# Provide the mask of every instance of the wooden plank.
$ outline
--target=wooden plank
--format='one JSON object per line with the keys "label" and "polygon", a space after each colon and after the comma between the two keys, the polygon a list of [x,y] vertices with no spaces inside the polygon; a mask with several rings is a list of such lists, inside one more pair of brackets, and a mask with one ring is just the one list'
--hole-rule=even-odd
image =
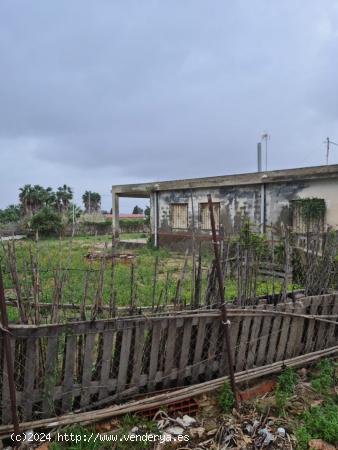
{"label": "wooden plank", "polygon": [[170,319],[168,326],[168,334],[166,346],[165,366],[163,383],[164,387],[170,386],[171,380],[171,376],[172,370],[174,366],[174,354],[175,350],[176,338],[177,329],[181,326],[183,326],[183,321],[182,317],[177,319]]}
{"label": "wooden plank", "polygon": [[184,327],[182,344],[182,348],[181,350],[179,366],[178,381],[181,385],[185,377],[185,370],[188,364],[190,344],[191,338],[193,319],[189,318],[184,320]]}
{"label": "wooden plank", "polygon": [[[257,316],[253,318],[253,322],[251,332],[250,340],[249,344],[247,360],[246,365],[246,369],[250,369],[250,368],[254,367],[254,365],[256,357],[256,353],[258,345],[258,338],[262,320],[262,316]],[[257,305],[256,310],[261,310],[265,308],[265,306],[263,305]]]}
{"label": "wooden plank", "polygon": [[139,388],[141,372],[142,368],[142,360],[144,348],[145,326],[145,322],[140,322],[136,325],[135,338],[134,356],[133,363],[133,372],[131,382],[131,387],[135,387]]}
{"label": "wooden plank", "polygon": [[81,407],[87,406],[90,402],[90,394],[89,389],[91,382],[92,375],[93,357],[93,350],[96,334],[97,333],[91,332],[85,336],[85,345],[83,365],[82,374],[81,397],[80,402]]}
{"label": "wooden plank", "polygon": [[203,347],[205,336],[205,331],[206,319],[204,318],[199,318],[198,328],[197,332],[195,348],[193,363],[192,372],[192,382],[196,382],[200,373],[200,368],[201,358]]}
{"label": "wooden plank", "polygon": [[125,389],[127,382],[129,358],[131,347],[131,342],[133,325],[125,321],[124,324],[122,340],[120,356],[119,364],[119,368],[117,380],[117,393],[121,393]]}
{"label": "wooden plank", "polygon": [[[236,356],[238,347],[238,343],[240,327],[241,322],[242,318],[239,316],[231,319],[230,330],[230,347],[231,345],[230,351],[232,352],[232,356],[234,367],[234,371],[236,364]],[[224,331],[223,327],[223,336],[222,351],[220,363],[219,368],[219,376],[223,376],[225,374],[229,372],[228,365],[228,359],[227,354],[228,350],[226,347],[226,343]]]}
{"label": "wooden plank", "polygon": [[[281,327],[281,329],[279,341],[277,345],[276,357],[276,361],[281,361],[285,359],[285,357],[286,347],[289,346],[288,338],[291,319],[290,317],[286,316],[284,316],[282,320]],[[293,307],[292,303],[286,303],[280,305],[281,310],[287,312],[291,312],[293,311]]]}
{"label": "wooden plank", "polygon": [[46,365],[43,383],[43,398],[42,407],[43,417],[47,418],[55,414],[54,403],[54,390],[55,382],[56,366],[58,346],[58,336],[50,336],[47,343],[46,358]]}
{"label": "wooden plank", "polygon": [[[271,333],[271,336],[267,344],[267,351],[266,364],[270,364],[271,363],[275,360],[275,356],[277,352],[277,343],[280,337],[281,332],[282,328],[282,316],[276,316],[272,319],[273,321]],[[276,308],[277,311],[281,311],[281,305],[278,304]]]}
{"label": "wooden plank", "polygon": [[208,362],[205,373],[206,373],[206,378],[210,380],[213,376],[216,369],[216,360],[217,344],[219,336],[220,330],[220,325],[221,321],[220,320],[215,318],[216,319],[212,319],[212,331],[211,333],[209,346],[208,353]]}
{"label": "wooden plank", "polygon": [[110,375],[110,371],[112,359],[112,353],[114,333],[110,330],[103,333],[103,346],[102,361],[100,379],[99,400],[104,399],[108,394],[108,383]]}
{"label": "wooden plank", "polygon": [[[336,334],[335,334],[338,327],[338,324],[330,324],[328,328],[327,336],[326,341],[326,347],[330,347],[335,345],[337,342]],[[338,315],[338,295],[334,294],[332,299],[333,303],[331,314],[332,316],[337,315]]]}
{"label": "wooden plank", "polygon": [[158,364],[158,360],[160,345],[161,334],[162,330],[167,326],[167,320],[163,318],[162,322],[158,322],[154,324],[152,332],[152,336],[150,354],[149,372],[148,383],[148,391],[154,391],[156,384],[156,377]]}
{"label": "wooden plank", "polygon": [[34,388],[36,364],[37,359],[36,344],[37,343],[35,338],[28,338],[26,341],[25,364],[24,375],[24,385],[22,399],[22,410],[23,420],[26,421],[32,419],[32,408],[33,404],[32,395]]}
{"label": "wooden plank", "polygon": [[[7,363],[5,353],[3,353],[3,368],[2,391],[2,402],[1,406],[2,412],[1,416],[2,418],[2,424],[8,424],[12,423],[11,407],[9,389],[8,378],[7,367]],[[11,349],[12,359],[13,365],[15,360],[15,339],[12,337],[10,337],[10,343]],[[12,373],[15,373],[14,369]]]}
{"label": "wooden plank", "polygon": [[[288,345],[286,346],[285,357],[287,359],[291,358],[291,357],[300,354],[300,339],[302,335],[304,323],[304,319],[295,317],[291,318],[288,340]],[[303,312],[303,304],[297,301],[294,305],[292,313],[299,313]]]}
{"label": "wooden plank", "polygon": [[[312,351],[314,347],[316,338],[315,329],[316,321],[314,320],[309,320],[306,336],[305,349],[304,348],[305,353],[307,353],[312,352]],[[317,315],[319,306],[321,305],[322,300],[321,296],[316,296],[311,298],[311,305],[309,310],[309,314],[312,315]]]}
{"label": "wooden plank", "polygon": [[238,346],[237,359],[236,357],[235,371],[237,372],[241,371],[245,368],[246,364],[246,351],[248,347],[249,341],[249,336],[250,328],[252,320],[252,317],[245,317],[243,320],[240,338]]}
{"label": "wooden plank", "polygon": [[62,402],[62,410],[65,412],[72,410],[73,396],[73,388],[74,366],[75,358],[77,342],[77,336],[72,334],[68,334],[66,338],[65,360],[64,379],[62,385],[62,393],[63,397]]}
{"label": "wooden plank", "polygon": [[[257,353],[256,364],[254,364],[258,367],[264,365],[265,361],[267,355],[266,354],[268,343],[271,337],[270,333],[270,329],[272,318],[271,316],[264,316],[263,319],[263,323],[261,331],[259,338]],[[266,304],[265,309],[270,310],[272,305],[267,305]]]}
{"label": "wooden plank", "polygon": [[[320,322],[318,328],[317,337],[314,350],[320,350],[325,348],[327,331],[328,333],[329,324],[324,322]],[[332,307],[332,301],[333,299],[331,295],[329,298],[323,298],[322,304],[321,315],[328,315],[331,313]]]}

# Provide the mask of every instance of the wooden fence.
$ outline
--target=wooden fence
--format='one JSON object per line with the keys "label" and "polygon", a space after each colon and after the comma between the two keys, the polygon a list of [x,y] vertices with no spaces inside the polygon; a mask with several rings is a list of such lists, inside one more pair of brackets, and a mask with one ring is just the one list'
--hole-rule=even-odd
{"label": "wooden fence", "polygon": [[[65,324],[32,326],[14,325],[10,328],[18,406],[20,420],[24,421],[50,417],[66,412],[79,410],[101,405],[106,401],[114,402],[141,393],[183,385],[191,384],[225,375],[227,371],[223,329],[218,309],[198,312],[186,312],[146,317],[126,317],[88,322],[73,322]],[[236,372],[260,366],[336,345],[338,338],[337,325],[328,316],[338,316],[338,294],[304,298],[299,302],[274,305],[259,305],[254,309],[230,308],[232,350]],[[1,348],[0,372],[1,424],[11,423],[11,418],[6,366]],[[326,321],[315,319],[313,315],[326,316]]]}

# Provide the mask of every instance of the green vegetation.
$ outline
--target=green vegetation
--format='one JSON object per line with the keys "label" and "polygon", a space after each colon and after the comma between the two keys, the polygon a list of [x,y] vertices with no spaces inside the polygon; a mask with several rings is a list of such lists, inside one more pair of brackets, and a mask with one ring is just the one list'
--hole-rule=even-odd
{"label": "green vegetation", "polygon": [[2,210],[0,210],[0,223],[14,223],[19,222],[21,214],[20,205],[9,205],[8,207]]}
{"label": "green vegetation", "polygon": [[[92,304],[97,294],[99,282],[100,259],[88,260],[85,256],[89,253],[110,254],[111,236],[88,236],[60,239],[51,237],[40,239],[38,243],[27,240],[16,242],[15,247],[18,272],[23,295],[31,295],[31,278],[26,276],[31,266],[31,253],[37,261],[37,266],[39,273],[40,302],[51,302],[55,293],[55,277],[59,269],[65,269],[61,302],[79,304],[84,295],[84,286],[85,272],[88,272],[87,304]],[[136,298],[136,306],[150,306],[152,302],[154,271],[156,255],[159,257],[158,272],[155,293],[155,305],[161,295],[161,304],[166,302],[171,303],[175,297],[177,282],[180,277],[184,263],[184,255],[163,249],[155,249],[149,246],[145,246],[132,251],[119,248],[117,252],[127,254],[132,254],[136,257],[132,261],[134,265]],[[117,306],[126,306],[130,305],[131,285],[131,261],[127,262],[117,259],[114,270],[114,279],[113,288],[116,294],[115,300]],[[192,261],[189,257],[186,274],[183,280],[180,299],[183,304],[191,303],[191,273]],[[103,303],[108,304],[111,294],[111,261],[107,259],[104,266],[103,286],[102,295]],[[10,276],[8,262],[0,246],[0,259],[4,272],[5,289],[13,289],[14,285]],[[225,284],[225,295],[228,300],[236,299],[238,286],[235,278],[229,278]],[[207,275],[212,259],[211,255],[204,255],[202,263],[202,298],[206,288]],[[258,279],[257,288],[257,295],[265,295],[272,292],[272,279]],[[275,280],[275,290],[280,289],[280,284]],[[15,321],[15,310],[11,315]]]}
{"label": "green vegetation", "polygon": [[138,434],[142,435],[149,434],[160,434],[156,424],[154,421],[150,421],[146,419],[139,416],[135,416],[128,414],[123,417],[119,429],[117,433],[118,439],[121,438],[121,441],[117,442],[116,446],[116,450],[138,450],[149,449],[153,447],[153,443],[140,441],[136,442],[127,441],[123,441],[123,436],[128,435],[133,427],[137,426],[138,430]]}
{"label": "green vegetation", "polygon": [[279,376],[277,382],[275,390],[276,405],[280,414],[285,414],[285,407],[286,403],[293,393],[297,378],[295,373],[292,368],[287,367]]}
{"label": "green vegetation", "polygon": [[[86,428],[80,425],[75,425],[64,428],[60,431],[60,435],[63,434],[72,435],[78,439],[78,442],[71,441],[65,442],[56,441],[51,443],[49,446],[49,450],[97,450],[112,449],[112,443],[108,442],[94,441],[94,439],[96,432],[94,428]],[[92,438],[88,438],[93,434]]]}
{"label": "green vegetation", "polygon": [[304,220],[308,223],[315,220],[323,220],[325,216],[326,208],[325,200],[320,198],[304,198],[302,199],[298,199],[293,201],[294,204],[300,207],[302,216],[303,216]]}
{"label": "green vegetation", "polygon": [[338,440],[338,406],[337,402],[331,401],[327,401],[322,405],[308,408],[300,417],[300,424],[296,430],[295,434],[297,441],[297,448],[300,450],[306,450],[308,447],[308,441],[311,439],[322,439],[327,442],[332,444],[336,444]]}
{"label": "green vegetation", "polygon": [[34,214],[29,222],[29,226],[31,230],[36,231],[44,235],[49,235],[56,234],[61,232],[62,226],[62,222],[60,214],[59,214],[50,207],[45,206],[40,209]]}
{"label": "green vegetation", "polygon": [[311,386],[318,392],[324,395],[328,395],[335,384],[335,370],[336,364],[333,360],[325,359],[318,362],[315,367],[315,371],[313,373],[311,381]]}
{"label": "green vegetation", "polygon": [[82,197],[83,203],[85,207],[85,212],[88,213],[96,212],[100,210],[101,206],[101,197],[99,193],[90,191],[85,191],[85,192]]}
{"label": "green vegetation", "polygon": [[231,389],[230,384],[226,381],[225,381],[221,389],[220,393],[218,397],[218,402],[221,409],[224,413],[230,413],[234,405],[234,395]]}

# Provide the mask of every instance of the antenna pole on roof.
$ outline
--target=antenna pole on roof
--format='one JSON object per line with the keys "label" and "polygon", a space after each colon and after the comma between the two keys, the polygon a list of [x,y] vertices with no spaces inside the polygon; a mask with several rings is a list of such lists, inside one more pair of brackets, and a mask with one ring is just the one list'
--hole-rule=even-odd
{"label": "antenna pole on roof", "polygon": [[268,140],[270,139],[270,135],[266,132],[264,132],[261,137],[262,141],[265,140],[265,169],[267,172],[268,168]]}
{"label": "antenna pole on roof", "polygon": [[330,164],[329,163],[329,158],[330,144],[332,144],[338,146],[338,144],[332,141],[331,141],[329,137],[327,137],[325,141],[322,143],[326,144],[326,165]]}

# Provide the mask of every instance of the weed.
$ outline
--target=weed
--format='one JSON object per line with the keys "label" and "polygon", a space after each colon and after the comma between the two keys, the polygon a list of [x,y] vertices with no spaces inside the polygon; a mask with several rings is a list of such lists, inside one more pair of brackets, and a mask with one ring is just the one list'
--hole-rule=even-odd
{"label": "weed", "polygon": [[131,442],[123,439],[123,435],[124,436],[128,435],[133,427],[137,426],[139,430],[137,434],[141,436],[141,437],[147,434],[151,434],[154,435],[159,433],[156,423],[148,420],[141,417],[127,414],[128,415],[123,416],[121,423],[121,428],[118,430],[117,435],[118,438],[116,446],[116,450],[130,450],[128,449],[137,450],[150,449],[153,444],[151,441],[144,441],[140,440]]}
{"label": "weed", "polygon": [[219,405],[221,408],[223,412],[228,413],[231,411],[234,404],[234,395],[228,382],[226,381],[225,381],[221,389],[220,396],[219,394],[218,401]]}
{"label": "weed", "polygon": [[[80,425],[73,425],[65,428],[59,432],[60,435],[64,435],[68,437],[73,436],[72,440],[62,442],[60,438],[59,440],[51,443],[49,447],[50,450],[102,450],[111,448],[111,442],[101,442],[99,439],[95,442],[93,438],[90,439],[91,434],[96,435],[95,429],[86,428]],[[75,437],[78,440],[75,443]]]}
{"label": "weed", "polygon": [[335,382],[335,365],[336,365],[333,361],[328,359],[325,359],[318,362],[315,367],[315,371],[312,376],[311,382],[311,386],[318,392],[324,395],[328,395]]}
{"label": "weed", "polygon": [[297,448],[300,450],[304,450],[308,448],[308,441],[311,439],[322,439],[328,443],[335,444],[338,440],[338,404],[331,400],[320,406],[311,407],[301,414],[300,418],[301,420],[301,425],[296,429],[295,434],[297,441]]}
{"label": "weed", "polygon": [[285,413],[284,409],[287,401],[293,393],[295,383],[297,378],[295,373],[292,368],[287,367],[279,376],[277,382],[275,390],[275,394],[276,404],[278,409],[280,413]]}

